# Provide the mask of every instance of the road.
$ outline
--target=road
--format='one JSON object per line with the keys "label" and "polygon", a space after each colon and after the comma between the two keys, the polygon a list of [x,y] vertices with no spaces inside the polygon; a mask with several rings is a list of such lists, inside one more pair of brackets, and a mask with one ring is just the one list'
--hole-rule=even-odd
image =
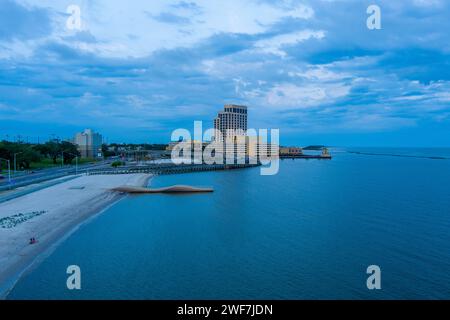
{"label": "road", "polygon": [[[63,167],[57,167],[45,169],[37,170],[31,173],[27,174],[22,174],[14,176],[12,171],[11,182],[12,187],[19,187],[42,181],[48,180],[59,177],[76,173],[75,165],[67,165]],[[78,166],[78,173],[83,173],[89,170],[94,169],[99,169],[103,168],[110,167],[111,163],[110,159],[93,164],[84,164]],[[4,179],[0,179],[0,191],[4,190],[9,188],[8,173],[4,174]]]}

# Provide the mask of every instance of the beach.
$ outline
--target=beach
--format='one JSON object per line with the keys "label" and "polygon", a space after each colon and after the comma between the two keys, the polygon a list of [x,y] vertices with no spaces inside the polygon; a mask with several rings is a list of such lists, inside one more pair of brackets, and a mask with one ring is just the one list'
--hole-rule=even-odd
{"label": "beach", "polygon": [[[26,268],[33,264],[37,257],[45,252],[66,235],[87,219],[100,212],[125,195],[110,190],[120,186],[132,186],[139,187],[146,186],[151,175],[147,174],[131,174],[129,175],[101,175],[83,176],[10,200],[0,204],[0,297],[4,297]],[[30,245],[30,238],[35,238],[37,242]]]}

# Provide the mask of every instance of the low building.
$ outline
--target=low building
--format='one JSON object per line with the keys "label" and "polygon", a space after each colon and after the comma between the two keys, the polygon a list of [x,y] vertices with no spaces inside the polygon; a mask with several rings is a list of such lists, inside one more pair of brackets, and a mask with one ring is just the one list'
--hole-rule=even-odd
{"label": "low building", "polygon": [[280,147],[279,150],[280,156],[285,156],[292,157],[299,156],[303,155],[303,151],[302,148],[298,147]]}
{"label": "low building", "polygon": [[178,144],[189,145],[190,143],[191,153],[193,153],[198,147],[199,149],[201,145],[201,148],[202,152],[209,143],[195,140],[190,140],[188,141],[170,142],[167,146],[165,150],[170,153]]}

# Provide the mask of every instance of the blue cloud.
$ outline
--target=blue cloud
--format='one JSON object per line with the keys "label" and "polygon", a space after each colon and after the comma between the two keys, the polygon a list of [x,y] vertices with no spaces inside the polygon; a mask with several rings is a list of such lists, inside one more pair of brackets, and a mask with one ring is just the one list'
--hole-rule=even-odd
{"label": "blue cloud", "polygon": [[89,31],[83,30],[85,31],[79,31],[74,34],[64,37],[64,40],[69,41],[77,41],[87,43],[97,43],[98,41]]}
{"label": "blue cloud", "polygon": [[170,12],[161,12],[160,14],[156,15],[150,15],[152,14],[147,13],[150,17],[159,22],[173,24],[180,24],[182,25],[191,23],[189,18],[174,14]]}
{"label": "blue cloud", "polygon": [[171,5],[171,8],[178,9],[182,9],[187,10],[197,13],[203,12],[202,11],[201,7],[194,2],[182,1],[179,2]]}
{"label": "blue cloud", "polygon": [[404,78],[414,80],[418,80],[425,83],[429,83],[433,81],[443,80],[450,81],[450,56],[447,54],[436,50],[432,50],[417,48],[408,48],[387,53],[379,62],[379,67],[384,68],[388,68],[400,75]]}
{"label": "blue cloud", "polygon": [[202,13],[203,11],[200,6],[199,6],[193,2],[181,1],[177,3],[171,4],[168,7],[169,10],[160,12],[158,14],[154,14],[147,11],[143,11],[147,16],[159,22],[168,24],[181,25],[188,25],[192,23],[192,19]]}
{"label": "blue cloud", "polygon": [[46,36],[50,34],[52,30],[50,14],[48,10],[41,8],[23,6],[11,0],[2,0],[0,7],[0,40],[23,40],[37,38]]}

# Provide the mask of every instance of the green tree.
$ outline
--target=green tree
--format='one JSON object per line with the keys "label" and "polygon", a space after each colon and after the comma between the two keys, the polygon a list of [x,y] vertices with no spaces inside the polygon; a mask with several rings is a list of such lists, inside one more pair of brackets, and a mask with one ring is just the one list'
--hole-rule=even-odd
{"label": "green tree", "polygon": [[77,150],[77,146],[74,144],[67,141],[62,141],[60,144],[60,150],[63,155],[64,153],[64,163],[67,164],[71,164],[74,158],[77,156],[79,157],[80,155],[79,151]]}
{"label": "green tree", "polygon": [[35,146],[35,149],[45,156],[50,158],[52,159],[54,164],[58,163],[57,162],[57,158],[61,156],[61,151],[60,142],[57,140],[51,140],[53,141],[49,141],[44,144]]}
{"label": "green tree", "polygon": [[32,162],[40,162],[42,157],[43,156],[30,145],[25,145],[22,149],[21,153],[17,154],[16,161],[17,169],[29,169]]}
{"label": "green tree", "polygon": [[7,159],[11,161],[11,166],[14,167],[14,155],[16,155],[16,164],[18,169],[22,168],[23,169],[29,169],[31,162],[40,162],[42,155],[38,150],[34,149],[32,145],[20,142],[16,143],[17,142],[10,142],[4,141],[0,143],[0,157]]}
{"label": "green tree", "polygon": [[121,161],[115,161],[110,165],[115,168],[116,168],[120,166],[125,165],[125,163]]}
{"label": "green tree", "polygon": [[102,153],[104,157],[105,158],[116,155],[116,152],[112,151],[109,151],[108,149],[108,145],[106,144],[102,144]]}
{"label": "green tree", "polygon": [[81,156],[75,144],[67,141],[52,140],[41,145],[37,145],[33,148],[38,151],[45,156],[52,159],[53,163],[56,164],[58,159],[63,155],[65,164],[70,164],[76,156]]}

